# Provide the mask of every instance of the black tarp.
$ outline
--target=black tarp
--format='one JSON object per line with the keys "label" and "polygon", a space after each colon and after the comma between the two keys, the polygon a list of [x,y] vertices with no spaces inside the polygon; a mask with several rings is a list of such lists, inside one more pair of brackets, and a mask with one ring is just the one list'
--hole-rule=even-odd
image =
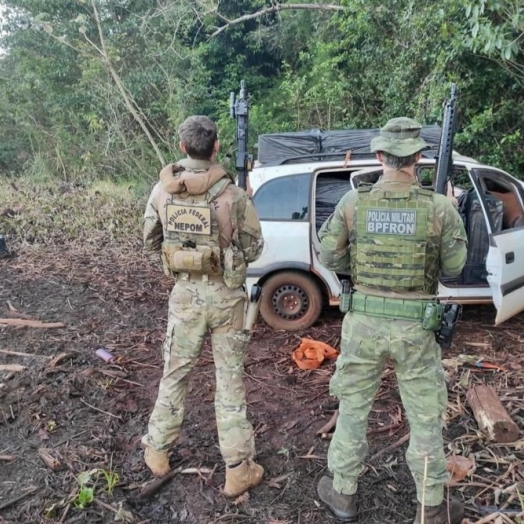
{"label": "black tarp", "polygon": [[315,202],[315,222],[317,233],[325,221],[333,212],[340,199],[352,188],[348,176],[346,179],[338,177],[324,176],[319,176],[316,183]]}
{"label": "black tarp", "polygon": [[[348,151],[359,154],[372,154],[369,149],[371,140],[379,134],[379,129],[346,130],[334,131],[323,131],[319,129],[308,130],[309,131],[263,134],[258,136],[258,161],[262,164],[279,164],[284,160],[294,158],[299,159],[306,156],[324,153],[339,153],[344,154]],[[440,126],[423,126],[421,136],[432,146],[437,148],[440,137]],[[317,160],[317,156],[311,160]]]}

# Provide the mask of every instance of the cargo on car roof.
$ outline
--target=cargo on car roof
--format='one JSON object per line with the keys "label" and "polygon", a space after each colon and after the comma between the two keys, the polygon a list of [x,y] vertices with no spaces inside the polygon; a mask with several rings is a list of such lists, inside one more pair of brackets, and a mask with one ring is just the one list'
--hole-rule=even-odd
{"label": "cargo on car roof", "polygon": [[[343,156],[349,151],[360,156],[375,156],[370,151],[369,147],[372,138],[378,135],[380,129],[362,129],[331,131],[325,131],[316,129],[306,131],[263,134],[258,136],[258,162],[263,165],[277,165],[287,162],[291,163],[305,160],[312,161],[332,158],[338,155]],[[438,125],[423,126],[421,135],[434,150],[427,155],[433,157],[439,143],[441,130]]]}

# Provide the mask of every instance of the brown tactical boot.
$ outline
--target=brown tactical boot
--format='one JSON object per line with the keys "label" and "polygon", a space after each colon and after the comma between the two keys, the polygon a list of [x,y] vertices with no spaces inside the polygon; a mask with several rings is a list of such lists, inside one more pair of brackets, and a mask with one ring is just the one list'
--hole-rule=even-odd
{"label": "brown tactical boot", "polygon": [[264,474],[264,468],[256,463],[252,460],[246,459],[234,467],[226,466],[225,487],[224,485],[223,492],[226,497],[236,497],[260,483]]}
{"label": "brown tactical boot", "polygon": [[[460,501],[450,498],[448,507],[448,501],[444,500],[439,506],[425,506],[425,515],[424,524],[461,524],[464,517],[464,509],[463,505]],[[415,521],[414,519],[414,524],[421,524],[422,520],[422,506],[419,502]]]}
{"label": "brown tactical boot", "polygon": [[333,514],[342,522],[357,522],[358,518],[357,495],[346,495],[336,492],[333,486],[333,481],[331,478],[324,476],[321,479],[317,487],[317,492],[319,497]]}
{"label": "brown tactical boot", "polygon": [[158,451],[151,447],[147,441],[145,436],[141,441],[144,449],[144,459],[146,464],[149,468],[154,476],[159,477],[163,476],[170,472],[170,468],[168,454],[168,450]]}

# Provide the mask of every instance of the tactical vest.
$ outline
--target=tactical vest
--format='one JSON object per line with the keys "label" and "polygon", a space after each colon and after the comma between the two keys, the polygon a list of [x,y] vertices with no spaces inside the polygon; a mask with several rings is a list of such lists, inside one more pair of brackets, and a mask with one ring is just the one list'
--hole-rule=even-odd
{"label": "tactical vest", "polygon": [[208,275],[221,275],[223,271],[223,255],[220,245],[220,229],[216,216],[212,210],[213,202],[227,187],[231,182],[227,179],[223,179],[214,184],[206,193],[199,195],[183,195],[174,194],[166,201],[164,209],[158,211],[165,213],[164,230],[164,240],[162,246],[162,257],[165,268],[168,273],[198,273]]}
{"label": "tactical vest", "polygon": [[433,191],[415,187],[403,192],[384,191],[375,189],[371,194],[371,187],[360,187],[358,191],[358,201],[356,211],[356,241],[351,248],[351,271],[353,283],[373,288],[400,292],[416,291],[434,294],[436,286],[438,271],[438,245],[429,241],[434,222]]}

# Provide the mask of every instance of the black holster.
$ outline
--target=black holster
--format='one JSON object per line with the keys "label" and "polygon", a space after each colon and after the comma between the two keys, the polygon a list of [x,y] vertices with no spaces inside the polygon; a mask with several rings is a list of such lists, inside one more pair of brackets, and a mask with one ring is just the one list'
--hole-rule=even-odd
{"label": "black holster", "polygon": [[448,349],[451,345],[456,325],[462,311],[462,306],[458,304],[445,304],[443,313],[442,313],[440,329],[436,333],[436,341],[438,342],[442,349]]}

